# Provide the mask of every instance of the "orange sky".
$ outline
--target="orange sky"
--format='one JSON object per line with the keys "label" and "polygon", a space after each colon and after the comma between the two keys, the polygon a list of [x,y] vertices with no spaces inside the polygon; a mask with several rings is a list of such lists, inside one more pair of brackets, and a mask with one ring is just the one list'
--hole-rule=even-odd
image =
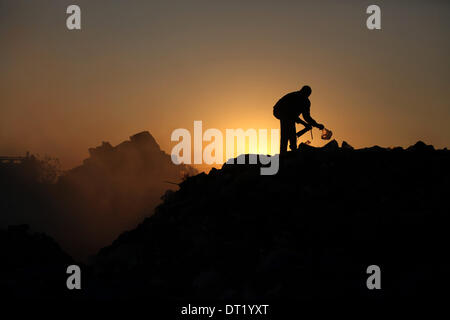
{"label": "orange sky", "polygon": [[[410,145],[421,139],[438,147],[450,147],[450,67],[449,62],[450,2],[443,1],[377,1],[382,10],[382,31],[369,31],[365,26],[365,10],[371,1],[263,1],[76,1],[82,10],[82,31],[67,31],[65,24],[65,9],[73,1],[0,1],[0,155],[23,154],[27,151],[60,158],[64,169],[79,164],[87,155],[87,149],[107,140],[114,145],[143,130],[149,130],[165,151],[170,152],[175,143],[170,142],[171,132],[177,128],[193,129],[193,120],[203,120],[204,129],[219,128],[225,135],[225,128],[278,128],[279,124],[272,114],[272,107],[281,96],[308,83],[313,88],[311,116],[333,131],[338,141],[346,140],[355,147]],[[323,144],[316,129],[314,145]]]}

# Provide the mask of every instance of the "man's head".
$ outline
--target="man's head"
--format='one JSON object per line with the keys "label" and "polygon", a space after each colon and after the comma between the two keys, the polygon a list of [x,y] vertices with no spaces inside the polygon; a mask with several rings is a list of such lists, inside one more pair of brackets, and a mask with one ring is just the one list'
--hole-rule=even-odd
{"label": "man's head", "polygon": [[311,95],[312,91],[311,87],[310,87],[306,85],[301,88],[300,93],[306,97],[309,97]]}

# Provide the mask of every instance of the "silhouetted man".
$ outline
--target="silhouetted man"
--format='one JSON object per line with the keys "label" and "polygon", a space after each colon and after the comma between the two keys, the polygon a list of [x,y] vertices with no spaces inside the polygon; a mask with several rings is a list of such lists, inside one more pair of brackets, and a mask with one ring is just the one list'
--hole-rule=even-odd
{"label": "silhouetted man", "polygon": [[[284,96],[275,104],[273,113],[276,118],[280,120],[280,154],[287,152],[287,145],[289,140],[291,150],[297,150],[296,123],[302,124],[306,127],[297,134],[299,136],[306,132],[314,127],[316,127],[322,130],[325,127],[321,124],[318,124],[310,115],[310,106],[311,104],[308,98],[311,94],[312,90],[309,86],[303,86],[303,88],[299,91],[292,92]],[[300,119],[300,115],[303,115],[304,121]]]}

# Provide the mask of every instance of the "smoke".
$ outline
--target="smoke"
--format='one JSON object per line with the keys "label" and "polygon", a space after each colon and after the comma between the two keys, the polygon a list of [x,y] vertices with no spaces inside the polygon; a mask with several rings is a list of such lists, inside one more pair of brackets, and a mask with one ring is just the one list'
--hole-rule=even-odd
{"label": "smoke", "polygon": [[[90,157],[80,166],[65,172],[54,184],[49,181],[42,182],[36,177],[25,183],[32,171],[42,171],[46,168],[45,177],[52,177],[50,170],[55,168],[48,164],[39,166],[34,170],[26,170],[22,165],[14,168],[15,174],[11,175],[11,168],[3,168],[3,176],[10,174],[9,178],[2,185],[4,198],[2,202],[4,214],[0,223],[2,225],[25,223],[30,224],[33,229],[45,232],[53,237],[73,256],[80,259],[85,259],[102,247],[112,242],[123,230],[132,229],[147,216],[151,215],[166,191],[178,187],[165,181],[180,182],[183,176],[195,174],[195,169],[183,165],[177,166],[172,163],[169,155],[162,151],[152,136],[147,132],[142,132],[114,147],[105,141],[100,147],[89,149]],[[7,198],[5,192],[9,194]]]}

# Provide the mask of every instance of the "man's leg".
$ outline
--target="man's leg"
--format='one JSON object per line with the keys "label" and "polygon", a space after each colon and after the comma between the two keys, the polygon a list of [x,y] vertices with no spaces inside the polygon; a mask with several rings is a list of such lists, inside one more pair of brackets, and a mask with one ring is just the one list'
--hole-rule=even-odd
{"label": "man's leg", "polygon": [[295,121],[290,121],[290,122],[288,125],[288,138],[290,146],[290,149],[293,151],[297,150],[297,143],[296,130],[296,126]]}
{"label": "man's leg", "polygon": [[287,152],[288,136],[288,124],[286,120],[280,120],[280,154],[283,154]]}

